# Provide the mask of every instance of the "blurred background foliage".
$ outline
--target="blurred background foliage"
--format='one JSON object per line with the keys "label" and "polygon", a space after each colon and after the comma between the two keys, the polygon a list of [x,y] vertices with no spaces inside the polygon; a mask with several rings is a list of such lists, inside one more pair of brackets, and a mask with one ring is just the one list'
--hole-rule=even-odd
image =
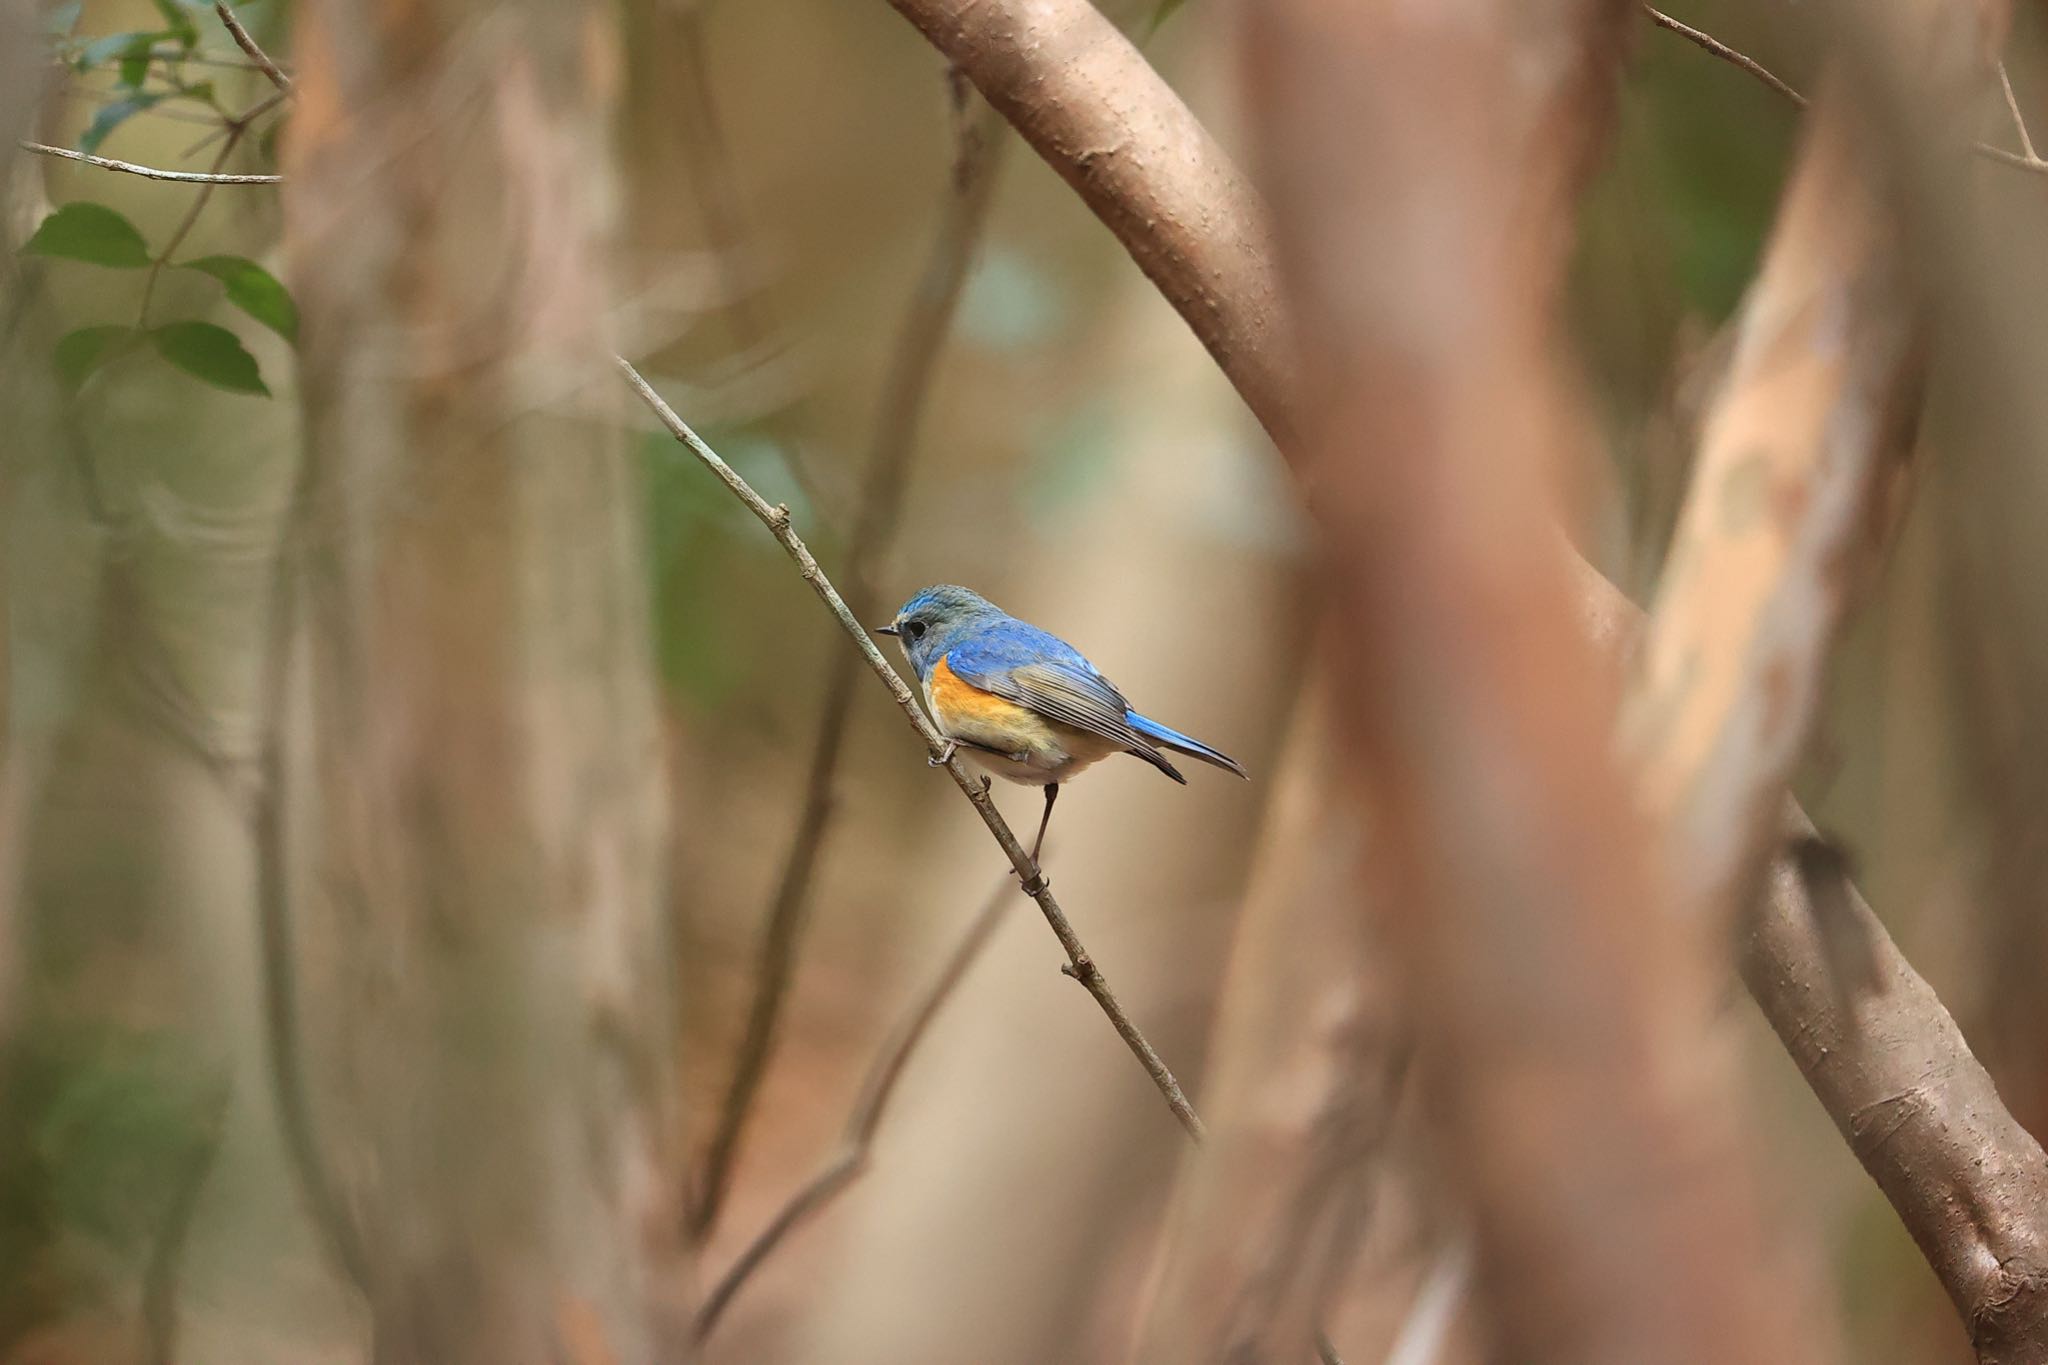
{"label": "blurred background foliage", "polygon": [[[143,351],[116,360],[67,401],[49,367],[56,336],[134,316],[134,272],[17,256],[10,265],[0,491],[6,497],[7,744],[24,862],[8,974],[18,993],[0,1143],[0,1332],[15,1351],[62,1315],[48,1252],[117,1305],[136,1294],[185,1171],[225,1132],[193,1233],[197,1360],[342,1359],[358,1323],[325,1282],[260,1094],[261,984],[234,765],[248,762],[262,653],[265,572],[298,439],[292,350],[195,275],[163,279],[163,313],[232,328],[269,378],[270,399],[208,389]],[[1269,773],[1297,684],[1308,581],[1295,516],[1256,427],[1184,329],[1072,193],[1032,155],[1013,146],[924,423],[899,536],[876,581],[890,602],[931,581],[962,581],[1073,639],[1145,704]],[[841,562],[890,352],[947,193],[954,117],[934,53],[881,2],[624,0],[618,318],[640,367],[769,500],[786,502],[828,570]],[[705,1126],[738,1032],[757,932],[793,831],[827,652],[846,647],[761,529],[669,439],[605,395],[603,417],[633,426],[675,792],[674,863],[692,1122]],[[1589,539],[1638,599],[1649,589],[1685,474],[1684,377],[1701,374],[1757,260],[1796,127],[1796,110],[1742,74],[1646,23],[1637,36],[1609,161],[1587,204],[1569,308],[1612,459],[1593,482]],[[1986,996],[1998,926],[1969,911],[1995,864],[1964,716],[1974,681],[1950,673],[1945,547],[1969,519],[1968,502],[1921,500],[1877,600],[1859,615],[1802,795],[1854,852],[1870,899],[1964,1023],[2025,1020]],[[874,688],[862,687],[783,1046],[742,1159],[736,1200],[707,1257],[718,1264],[829,1145],[864,1058],[916,974],[1001,869]],[[1197,1075],[1207,999],[1257,833],[1262,789],[1182,792],[1135,772],[1097,780],[1064,801],[1051,856],[1069,902],[1187,1075]],[[1732,1004],[1753,1058],[1766,1151],[1790,1216],[1822,1221],[1859,1360],[1964,1360],[1963,1338],[1930,1274],[1745,1003]],[[1171,1135],[1034,925],[1011,923],[999,945],[1021,985],[970,993],[939,1027],[1049,1056],[1006,1100],[1045,1124],[1112,1123],[1082,1093],[1129,1105],[1123,1120],[1170,1157]],[[822,1228],[749,1291],[713,1359],[808,1359],[827,1267],[897,1255],[918,1227],[867,1210]],[[118,208],[155,247],[192,206],[195,190],[16,155],[6,230],[19,246],[53,206],[86,199]],[[1234,141],[1232,32],[1225,6],[1193,0],[1164,19],[1146,50],[1227,145]],[[278,193],[234,186],[212,195],[184,251],[278,262]],[[79,74],[50,67],[30,137],[75,148],[116,94],[116,60]],[[203,168],[205,131],[167,102],[120,122],[99,150],[147,164]],[[1702,0],[1678,11],[1807,89],[1814,67],[1753,5]],[[1171,1162],[1161,1157],[1088,1265],[1128,1291]],[[1076,1254],[1051,1231],[988,1247],[982,1278],[1050,1273]],[[85,0],[75,30],[88,39],[161,22],[148,0]],[[980,1166],[1008,1198],[1049,1178],[1030,1132],[1010,1132],[1018,1159]],[[2023,9],[2013,65],[2023,104],[2048,110],[2033,9]],[[290,0],[236,7],[271,51],[290,54]],[[989,1060],[933,1044],[932,1075],[981,1095]],[[957,1115],[914,1088],[884,1146]],[[209,79],[230,109],[263,97],[261,76],[225,65]],[[1358,1270],[1357,1298],[1415,1263],[1399,1244]],[[1994,1059],[2031,1067],[2042,1041],[1974,1034]],[[2016,221],[2038,229],[2046,190],[2030,179],[2009,187]],[[225,169],[274,170],[270,138],[249,138]],[[196,6],[201,56],[232,63],[236,50]],[[1101,1349],[1089,1328],[1014,1351]],[[1066,1075],[1065,1049],[1101,1063],[1092,1090]],[[214,747],[210,761],[178,737],[196,724]],[[2041,1076],[2005,1071],[2007,1087],[2042,1092]],[[1015,820],[1037,799],[998,793]]]}

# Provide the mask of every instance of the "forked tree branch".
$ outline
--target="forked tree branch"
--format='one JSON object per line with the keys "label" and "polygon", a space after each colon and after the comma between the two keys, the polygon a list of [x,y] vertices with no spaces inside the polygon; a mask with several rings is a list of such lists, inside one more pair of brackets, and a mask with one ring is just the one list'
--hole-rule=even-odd
{"label": "forked tree branch", "polygon": [[[1827,958],[1814,936],[1817,906],[1787,857],[1779,856],[1742,960],[1745,982],[1838,1127],[1850,1135],[1858,1158],[1884,1191],[1969,1321],[1998,1320],[2014,1299],[2007,1273],[2038,1278],[2048,1261],[2042,1151],[2012,1117],[1944,1007],[1846,881],[1839,888],[1857,910],[1885,989],[1846,1006],[1833,989]],[[1269,432],[1285,433],[1289,424],[1276,332],[1275,291],[1259,202],[1177,96],[1100,15],[1080,0],[890,0],[962,68],[996,107],[1015,114],[1030,144],[1070,182],[1177,309]],[[1617,589],[1572,555],[1581,584],[1582,622],[1597,637],[1625,636],[1640,613]],[[1900,1107],[1900,1095],[1913,1096],[1898,1136],[1870,1128],[1872,1116]],[[1113,177],[1094,173],[1088,146],[1115,148]],[[1116,72],[1114,97],[1102,98],[1090,68]],[[1221,256],[1229,270],[1204,269]]]}

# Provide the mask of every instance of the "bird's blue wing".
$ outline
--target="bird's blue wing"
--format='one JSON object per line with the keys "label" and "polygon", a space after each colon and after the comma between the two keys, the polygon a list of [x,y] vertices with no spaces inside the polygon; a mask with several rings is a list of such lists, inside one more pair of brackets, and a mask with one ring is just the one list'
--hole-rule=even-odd
{"label": "bird's blue wing", "polygon": [[1128,702],[1074,648],[1046,632],[1014,620],[991,626],[947,651],[947,664],[961,681],[1134,751],[1151,752],[1154,746],[1130,724]]}

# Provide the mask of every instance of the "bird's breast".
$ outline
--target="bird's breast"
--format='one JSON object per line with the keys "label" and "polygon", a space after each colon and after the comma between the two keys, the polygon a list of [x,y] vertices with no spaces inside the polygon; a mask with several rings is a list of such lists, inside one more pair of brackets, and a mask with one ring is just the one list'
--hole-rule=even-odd
{"label": "bird's breast", "polygon": [[971,756],[997,775],[1029,786],[1063,780],[1116,748],[1096,736],[1042,716],[1030,709],[961,680],[944,657],[934,663],[923,683],[929,710],[943,733],[974,748]]}

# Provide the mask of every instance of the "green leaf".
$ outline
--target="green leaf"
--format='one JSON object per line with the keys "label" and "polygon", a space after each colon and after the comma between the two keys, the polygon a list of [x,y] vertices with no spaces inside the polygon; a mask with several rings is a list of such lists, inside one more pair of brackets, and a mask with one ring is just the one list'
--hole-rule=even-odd
{"label": "green leaf", "polygon": [[165,97],[157,93],[139,93],[100,108],[80,138],[79,145],[81,150],[89,154],[96,152],[108,136],[122,123],[134,115],[151,108]]}
{"label": "green leaf", "polygon": [[119,61],[117,85],[133,89],[139,89],[147,78],[152,62],[151,56],[147,52],[123,55]]}
{"label": "green leaf", "polygon": [[104,36],[88,41],[74,60],[74,66],[81,71],[111,60],[146,55],[157,40],[171,37],[169,33],[157,32],[126,31]]}
{"label": "green leaf", "polygon": [[191,14],[172,0],[154,0],[156,8],[165,20],[169,36],[188,52],[197,45],[199,34]]}
{"label": "green leaf", "polygon": [[107,325],[82,328],[67,333],[57,342],[54,354],[55,364],[67,390],[76,391],[96,368],[111,356],[121,342],[134,334],[134,329],[125,325]]}
{"label": "green leaf", "polygon": [[23,253],[71,259],[112,267],[139,268],[150,265],[151,256],[142,236],[126,218],[110,208],[87,200],[64,204],[44,220],[22,249]]}
{"label": "green leaf", "polygon": [[174,366],[214,386],[232,392],[269,396],[256,362],[233,333],[215,324],[194,321],[166,324],[152,330],[148,336],[158,352]]}
{"label": "green leaf", "polygon": [[230,255],[216,255],[179,263],[179,268],[199,271],[220,280],[228,301],[289,341],[296,342],[298,317],[294,301],[285,286],[259,264],[246,258]]}

